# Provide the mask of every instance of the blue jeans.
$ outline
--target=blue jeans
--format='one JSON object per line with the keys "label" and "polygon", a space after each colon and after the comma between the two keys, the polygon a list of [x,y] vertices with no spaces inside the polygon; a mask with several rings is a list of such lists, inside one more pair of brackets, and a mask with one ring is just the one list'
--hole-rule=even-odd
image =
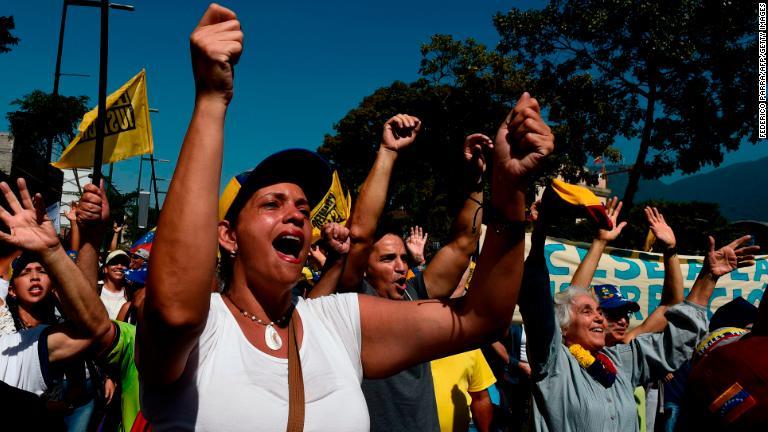
{"label": "blue jeans", "polygon": [[677,421],[679,416],[680,410],[680,405],[673,403],[665,403],[664,406],[665,415],[664,432],[674,432]]}
{"label": "blue jeans", "polygon": [[[79,406],[69,415],[63,418],[69,432],[86,432],[90,420],[95,408],[94,400],[92,397],[91,400],[83,405]],[[88,378],[86,381],[86,389],[91,395],[94,392],[92,379]]]}

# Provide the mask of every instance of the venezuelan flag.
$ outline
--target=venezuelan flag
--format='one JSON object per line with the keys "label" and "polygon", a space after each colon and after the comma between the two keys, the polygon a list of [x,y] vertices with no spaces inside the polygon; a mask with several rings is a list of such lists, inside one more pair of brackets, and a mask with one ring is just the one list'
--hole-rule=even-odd
{"label": "venezuelan flag", "polygon": [[[545,192],[544,205],[560,205],[575,206],[585,212],[587,216],[597,223],[600,228],[609,230],[613,228],[612,223],[608,217],[604,206],[597,196],[590,190],[586,187],[570,184],[557,179],[553,179],[551,184]],[[546,203],[550,201],[558,201],[555,203]]]}
{"label": "venezuelan flag", "polygon": [[151,252],[152,243],[153,243],[156,231],[156,228],[154,228],[145,234],[135,242],[132,245],[130,249],[131,253],[135,253],[137,251],[141,249],[148,250],[146,251]]}

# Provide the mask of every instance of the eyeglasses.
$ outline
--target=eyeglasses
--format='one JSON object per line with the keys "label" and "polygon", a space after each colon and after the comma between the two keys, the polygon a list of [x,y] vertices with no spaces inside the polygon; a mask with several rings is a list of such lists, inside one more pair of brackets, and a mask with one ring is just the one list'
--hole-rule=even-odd
{"label": "eyeglasses", "polygon": [[623,318],[630,320],[630,312],[626,309],[620,308],[616,310],[606,309],[602,310],[604,316],[608,319],[612,321],[618,321]]}

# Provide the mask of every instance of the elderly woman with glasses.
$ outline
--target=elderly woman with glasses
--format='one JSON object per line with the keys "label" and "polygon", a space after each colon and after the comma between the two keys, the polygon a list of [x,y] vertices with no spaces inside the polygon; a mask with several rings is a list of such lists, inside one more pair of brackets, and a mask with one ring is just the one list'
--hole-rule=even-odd
{"label": "elderly woman with glasses", "polygon": [[527,354],[531,365],[534,401],[534,427],[536,431],[638,431],[637,411],[633,395],[634,388],[652,382],[675,370],[692,355],[696,342],[707,332],[706,308],[718,275],[752,263],[754,248],[738,248],[744,237],[716,251],[713,246],[702,270],[685,302],[668,308],[666,315],[668,323],[663,332],[639,335],[625,344],[606,347],[606,321],[593,290],[572,286],[552,297],[544,252],[545,224],[539,221],[533,234],[531,251],[525,263],[524,276],[519,302],[527,333]]}

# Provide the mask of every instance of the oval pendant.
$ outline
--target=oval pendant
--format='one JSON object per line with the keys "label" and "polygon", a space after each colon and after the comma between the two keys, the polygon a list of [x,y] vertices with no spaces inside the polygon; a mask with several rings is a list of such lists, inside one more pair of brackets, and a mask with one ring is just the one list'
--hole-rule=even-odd
{"label": "oval pendant", "polygon": [[282,341],[279,335],[272,325],[267,325],[265,329],[265,340],[266,344],[270,349],[275,350],[279,350],[282,346]]}

